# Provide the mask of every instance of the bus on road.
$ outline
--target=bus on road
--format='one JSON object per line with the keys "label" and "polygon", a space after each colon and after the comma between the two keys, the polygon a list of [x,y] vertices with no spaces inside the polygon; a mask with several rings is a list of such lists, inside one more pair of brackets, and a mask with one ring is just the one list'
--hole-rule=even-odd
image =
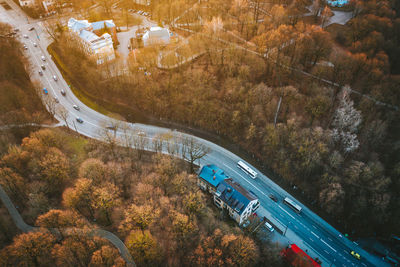
{"label": "bus on road", "polygon": [[284,202],[286,204],[291,208],[297,213],[300,213],[302,209],[299,205],[294,202],[294,201],[287,197],[285,197]]}
{"label": "bus on road", "polygon": [[245,172],[249,175],[254,179],[257,177],[257,173],[247,165],[244,162],[240,161],[237,163],[237,167],[244,171]]}

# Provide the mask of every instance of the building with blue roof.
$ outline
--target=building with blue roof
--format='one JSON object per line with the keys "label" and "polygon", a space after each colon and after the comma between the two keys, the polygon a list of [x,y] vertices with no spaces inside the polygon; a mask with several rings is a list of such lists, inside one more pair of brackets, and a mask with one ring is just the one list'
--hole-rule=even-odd
{"label": "building with blue roof", "polygon": [[224,171],[215,165],[207,165],[202,168],[198,178],[198,185],[202,190],[210,192],[213,196],[215,205],[222,209],[226,209],[231,218],[235,220],[239,224],[244,223],[247,219],[260,205],[258,198],[254,193],[248,191],[235,181],[227,176]]}
{"label": "building with blue roof", "polygon": [[211,193],[214,193],[219,183],[228,177],[224,172],[224,171],[215,165],[207,165],[202,168],[198,178],[198,184],[200,188]]}

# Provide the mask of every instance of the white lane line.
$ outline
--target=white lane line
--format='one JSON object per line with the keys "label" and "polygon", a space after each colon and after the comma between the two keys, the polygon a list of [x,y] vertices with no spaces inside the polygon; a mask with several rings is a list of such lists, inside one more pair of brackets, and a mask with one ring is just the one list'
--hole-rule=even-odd
{"label": "white lane line", "polygon": [[364,266],[368,266],[364,263],[360,263]]}
{"label": "white lane line", "polygon": [[314,242],[312,238],[308,238],[313,242]]}
{"label": "white lane line", "polygon": [[322,239],[320,240],[335,252],[338,252],[336,250],[327,243]]}
{"label": "white lane line", "polygon": [[313,232],[311,231],[312,234],[319,239],[319,236]]}
{"label": "white lane line", "polygon": [[325,252],[329,255],[330,255],[330,253],[324,249]]}
{"label": "white lane line", "polygon": [[295,219],[292,215],[285,210],[279,205],[277,206],[286,213],[292,218]]}
{"label": "white lane line", "polygon": [[314,227],[316,230],[317,228],[317,227],[313,225],[311,226]]}
{"label": "white lane line", "polygon": [[299,228],[295,225],[293,226],[297,229]]}
{"label": "white lane line", "polygon": [[329,240],[333,242],[333,240],[332,239],[328,237]]}

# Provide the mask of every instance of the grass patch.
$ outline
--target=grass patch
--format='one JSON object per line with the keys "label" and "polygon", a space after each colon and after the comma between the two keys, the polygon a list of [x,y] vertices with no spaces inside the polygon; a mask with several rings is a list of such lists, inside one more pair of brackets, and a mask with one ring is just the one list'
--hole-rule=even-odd
{"label": "grass patch", "polygon": [[53,43],[48,46],[47,50],[54,60],[58,68],[59,68],[64,79],[66,81],[74,95],[83,103],[90,108],[98,112],[110,117],[121,120],[124,120],[124,117],[119,114],[112,112],[96,102],[95,97],[91,96],[87,93],[75,86],[71,79],[72,75],[67,67],[60,58],[53,48]]}

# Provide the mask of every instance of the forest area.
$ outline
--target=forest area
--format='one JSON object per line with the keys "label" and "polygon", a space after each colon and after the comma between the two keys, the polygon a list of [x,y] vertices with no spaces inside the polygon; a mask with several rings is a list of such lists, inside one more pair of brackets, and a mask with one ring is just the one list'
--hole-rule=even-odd
{"label": "forest area", "polygon": [[[68,71],[68,77],[76,87],[95,98],[124,107],[132,107],[156,118],[206,130],[234,142],[256,157],[259,166],[266,166],[277,174],[277,178],[296,186],[303,192],[312,207],[326,212],[342,230],[355,237],[377,235],[384,238],[398,232],[400,176],[399,126],[400,86],[400,7],[398,1],[351,1],[353,18],[338,31],[335,24],[323,28],[318,25],[329,19],[330,8],[317,1],[312,7],[313,15],[306,18],[301,15],[311,2],[295,0],[277,1],[264,7],[270,15],[262,15],[251,1],[214,1],[207,1],[203,7],[192,12],[209,20],[199,31],[217,36],[220,31],[232,32],[255,45],[257,52],[266,55],[261,57],[238,47],[239,42],[230,45],[219,43],[215,48],[207,37],[197,43],[196,49],[203,45],[204,54],[194,61],[179,68],[168,71],[157,68],[156,60],[159,48],[146,48],[129,59],[130,73],[114,77],[107,71],[100,72],[91,60],[82,61],[83,53],[63,32],[53,47]],[[166,14],[180,13],[179,1],[157,1],[154,7],[153,19],[160,19]],[[190,14],[180,19],[189,26],[195,16]],[[333,82],[329,84],[304,74],[305,72]],[[228,18],[235,18],[237,23],[221,26]],[[143,75],[142,67],[151,72],[151,76]],[[263,23],[253,23],[262,17]],[[336,82],[340,87],[331,85]]]}
{"label": "forest area", "polygon": [[[210,196],[204,194],[197,185],[195,175],[191,174],[193,166],[180,159],[143,151],[135,147],[125,148],[115,145],[125,140],[102,142],[85,138],[66,128],[40,129],[40,126],[25,126],[26,122],[51,123],[50,114],[46,112],[36,92],[37,83],[29,80],[30,66],[23,55],[23,47],[13,36],[0,43],[1,58],[0,81],[3,95],[0,130],[0,185],[10,198],[25,222],[39,229],[25,233],[18,230],[4,205],[0,201],[0,266],[127,266],[118,249],[105,239],[91,234],[93,229],[103,229],[112,232],[124,242],[137,266],[258,266],[267,262],[275,266],[287,266],[279,255],[280,247],[268,242],[268,236],[256,236],[245,232],[213,205]],[[0,35],[10,31],[9,26],[1,24]],[[164,140],[154,139],[153,147],[158,147]]]}

